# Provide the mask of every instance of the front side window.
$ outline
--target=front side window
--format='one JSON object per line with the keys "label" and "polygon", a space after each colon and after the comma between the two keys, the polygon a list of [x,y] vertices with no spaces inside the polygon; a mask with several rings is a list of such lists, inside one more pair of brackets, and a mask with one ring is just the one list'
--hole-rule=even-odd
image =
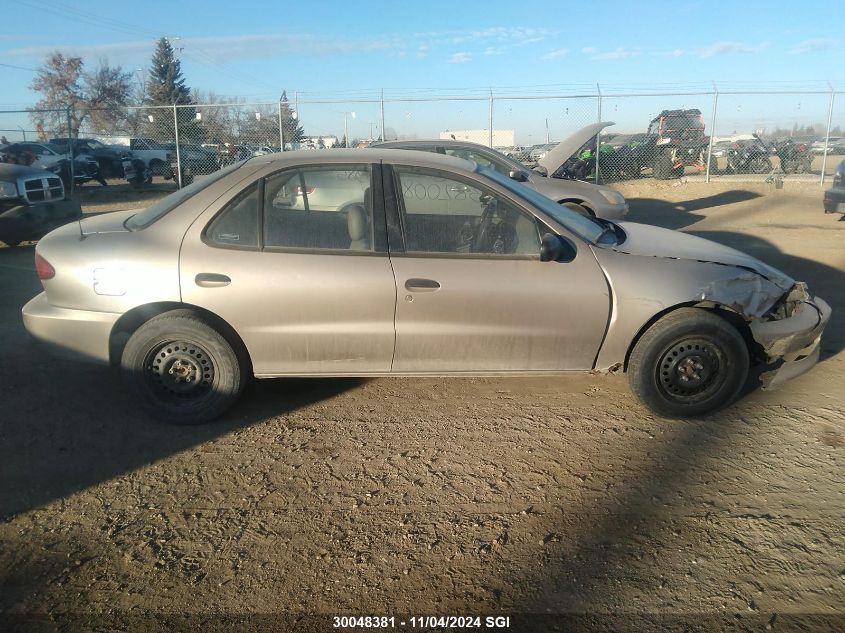
{"label": "front side window", "polygon": [[370,165],[353,165],[345,166],[331,165],[288,170],[267,178],[265,182],[264,213],[264,246],[270,248],[341,250],[360,252],[373,252],[374,244],[372,198],[370,194],[371,170]]}
{"label": "front side window", "polygon": [[474,181],[465,181],[448,172],[414,167],[395,167],[406,251],[410,253],[434,253],[448,255],[484,255],[539,256],[539,235],[535,218],[509,201]]}

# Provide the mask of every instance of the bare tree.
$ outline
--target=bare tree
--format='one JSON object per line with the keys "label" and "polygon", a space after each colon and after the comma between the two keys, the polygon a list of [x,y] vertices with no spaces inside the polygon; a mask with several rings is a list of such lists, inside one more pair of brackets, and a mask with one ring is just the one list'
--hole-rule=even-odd
{"label": "bare tree", "polygon": [[83,61],[80,57],[67,57],[58,51],[49,56],[32,81],[31,89],[41,93],[44,97],[36,103],[34,110],[52,110],[48,112],[32,112],[30,116],[34,124],[43,126],[53,135],[71,135],[76,138],[83,125],[89,121],[95,132],[110,131],[125,120],[125,107],[128,103],[130,92],[130,74],[124,72],[120,66],[111,67],[106,60],[102,60],[93,72],[85,73]]}

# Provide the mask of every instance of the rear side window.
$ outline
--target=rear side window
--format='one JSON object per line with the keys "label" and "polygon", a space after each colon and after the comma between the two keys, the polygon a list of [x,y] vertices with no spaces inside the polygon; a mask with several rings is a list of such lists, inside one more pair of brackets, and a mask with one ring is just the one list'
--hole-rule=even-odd
{"label": "rear side window", "polygon": [[372,252],[374,248],[373,210],[370,192],[371,170],[369,165],[316,166],[282,172],[266,179],[264,199],[264,246],[268,248],[284,248]]}
{"label": "rear side window", "polygon": [[259,220],[259,214],[260,210],[258,184],[255,183],[237,196],[219,213],[206,230],[206,239],[217,245],[231,247],[258,248]]}
{"label": "rear side window", "polygon": [[131,231],[141,230],[146,228],[168,213],[183,202],[242,166],[242,161],[227,168],[213,173],[206,177],[163,198],[143,211],[130,217],[124,225]]}

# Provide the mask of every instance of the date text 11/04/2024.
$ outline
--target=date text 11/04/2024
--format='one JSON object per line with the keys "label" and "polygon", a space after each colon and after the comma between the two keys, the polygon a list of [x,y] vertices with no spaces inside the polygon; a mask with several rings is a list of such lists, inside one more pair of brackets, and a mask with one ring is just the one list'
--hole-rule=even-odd
{"label": "date text 11/04/2024", "polygon": [[510,616],[412,616],[405,618],[397,618],[393,616],[333,616],[332,621],[333,628],[340,629],[358,629],[365,628],[369,629],[405,627],[416,629],[435,627],[459,629],[506,629],[510,627]]}

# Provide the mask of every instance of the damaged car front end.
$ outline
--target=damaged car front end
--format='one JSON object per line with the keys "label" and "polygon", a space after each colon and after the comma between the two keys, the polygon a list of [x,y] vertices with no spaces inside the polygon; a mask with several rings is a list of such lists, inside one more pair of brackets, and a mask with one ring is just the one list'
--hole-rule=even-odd
{"label": "damaged car front end", "polygon": [[[821,335],[833,311],[822,298],[810,294],[806,283],[796,281],[781,271],[747,254],[696,236],[630,222],[620,222],[621,236],[615,243],[593,248],[596,256],[608,276],[615,302],[607,339],[597,360],[597,369],[610,369],[617,361],[624,340],[636,340],[639,332],[646,330],[656,314],[661,315],[681,306],[707,309],[728,319],[744,334],[752,362],[767,365],[760,377],[763,389],[772,389],[812,368],[819,360]],[[649,279],[649,289],[659,278],[661,290],[658,300],[644,292],[642,278]]]}
{"label": "damaged car front end", "polygon": [[819,361],[821,336],[832,312],[829,304],[819,297],[810,297],[806,284],[802,282],[796,282],[786,294],[782,296],[762,318],[752,320],[749,325],[752,336],[765,356],[765,361],[773,365],[772,369],[761,375],[762,389],[772,389],[812,368]]}

